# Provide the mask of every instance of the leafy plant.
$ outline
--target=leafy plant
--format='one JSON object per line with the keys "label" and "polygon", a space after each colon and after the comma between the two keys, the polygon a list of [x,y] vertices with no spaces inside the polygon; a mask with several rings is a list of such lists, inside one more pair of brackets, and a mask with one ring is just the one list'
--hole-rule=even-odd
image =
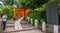
{"label": "leafy plant", "polygon": [[33,19],[35,20],[36,19],[40,20],[41,22],[46,20],[46,4],[42,5],[42,7],[34,9],[34,10],[30,12],[28,16]]}
{"label": "leafy plant", "polygon": [[0,7],[0,18],[2,14],[2,9]]}
{"label": "leafy plant", "polygon": [[19,0],[19,2],[18,2],[20,6],[25,6],[27,8],[35,10],[33,9],[37,8],[42,7],[40,6],[48,2],[50,0]]}
{"label": "leafy plant", "polygon": [[7,13],[8,18],[12,18],[13,16],[13,10],[12,6],[6,6],[2,7],[2,9],[3,13]]}

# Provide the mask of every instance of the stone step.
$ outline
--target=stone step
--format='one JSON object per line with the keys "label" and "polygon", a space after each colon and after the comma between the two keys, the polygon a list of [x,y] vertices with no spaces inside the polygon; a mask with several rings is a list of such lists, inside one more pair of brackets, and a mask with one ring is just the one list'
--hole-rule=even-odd
{"label": "stone step", "polygon": [[15,22],[16,21],[9,20],[8,19],[7,24],[14,24]]}
{"label": "stone step", "polygon": [[53,29],[49,28],[46,28],[46,33],[53,33]]}
{"label": "stone step", "polygon": [[12,32],[23,31],[30,30],[34,30],[35,28],[34,27],[30,28],[24,28],[20,30],[15,30],[14,27],[10,27],[6,28],[5,32]]}
{"label": "stone step", "polygon": [[27,22],[23,22],[20,24],[29,24]]}
{"label": "stone step", "polygon": [[21,24],[23,29],[17,30],[15,30],[14,26],[14,22],[10,22],[12,21],[8,22],[7,21],[6,27],[9,27],[5,29],[7,30],[3,31],[6,33],[13,33],[17,32],[26,31],[35,30],[35,27],[30,24],[26,21],[22,21]]}
{"label": "stone step", "polygon": [[22,21],[21,24],[28,24],[28,22],[26,21]]}
{"label": "stone step", "polygon": [[16,32],[23,31],[34,30],[36,28],[32,27],[28,28],[29,27],[24,27],[23,29],[19,30],[15,30],[14,27],[10,27],[6,28],[7,29],[3,32]]}
{"label": "stone step", "polygon": [[26,25],[27,24],[28,25],[30,23],[21,23],[22,25]]}
{"label": "stone step", "polygon": [[38,30],[29,30],[29,31],[17,32],[12,32],[15,33],[44,33]]}
{"label": "stone step", "polygon": [[6,28],[4,32],[13,31],[14,29],[14,27],[8,27],[10,28]]}
{"label": "stone step", "polygon": [[14,22],[7,22],[7,24],[14,24]]}
{"label": "stone step", "polygon": [[35,29],[35,27],[30,24],[21,24],[24,29],[26,30],[31,29]]}
{"label": "stone step", "polygon": [[12,29],[14,30],[10,29],[12,30],[6,30],[3,32],[18,32],[25,31],[34,30],[36,29],[26,29],[20,30],[16,30]]}
{"label": "stone step", "polygon": [[21,23],[22,27],[27,28],[28,28],[35,27],[30,24],[22,24]]}
{"label": "stone step", "polygon": [[6,27],[14,27],[14,24],[6,24]]}
{"label": "stone step", "polygon": [[44,33],[42,31],[36,30],[25,30],[27,31],[23,31],[13,32],[4,32],[7,33]]}

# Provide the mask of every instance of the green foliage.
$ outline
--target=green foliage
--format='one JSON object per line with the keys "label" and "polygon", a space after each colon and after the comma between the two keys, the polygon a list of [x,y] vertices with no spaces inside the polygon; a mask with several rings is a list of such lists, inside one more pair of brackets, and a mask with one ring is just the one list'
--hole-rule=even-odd
{"label": "green foliage", "polygon": [[18,4],[22,6],[24,6],[26,4],[26,0],[20,0]]}
{"label": "green foliage", "polygon": [[[52,2],[56,0],[49,0],[48,2]],[[57,1],[57,0],[56,1]]]}
{"label": "green foliage", "polygon": [[40,19],[39,14],[40,14],[39,11],[31,11],[29,15],[29,17],[35,20],[36,19],[40,20],[38,19]]}
{"label": "green foliage", "polygon": [[45,9],[46,11],[46,4],[44,4],[39,8],[33,9],[41,12],[43,11],[43,13]]}
{"label": "green foliage", "polygon": [[7,13],[8,18],[12,18],[13,16],[13,10],[12,6],[6,6],[2,7],[2,9],[3,13]]}
{"label": "green foliage", "polygon": [[60,3],[60,0],[57,0],[58,3]]}
{"label": "green foliage", "polygon": [[2,14],[2,9],[0,7],[0,18]]}
{"label": "green foliage", "polygon": [[19,0],[19,5],[21,6],[25,6],[27,8],[34,9],[41,6],[42,5],[48,2],[48,0]]}
{"label": "green foliage", "polygon": [[42,6],[42,7],[34,9],[34,10],[30,12],[28,16],[33,19],[37,19],[41,21],[41,22],[44,21],[45,21],[46,17],[46,4],[45,4],[43,5]]}
{"label": "green foliage", "polygon": [[41,19],[40,22],[45,22],[45,19]]}
{"label": "green foliage", "polygon": [[58,10],[58,15],[60,15],[60,10]]}
{"label": "green foliage", "polygon": [[12,7],[13,3],[13,0],[2,0],[5,6],[6,5],[11,5]]}
{"label": "green foliage", "polygon": [[58,16],[59,26],[60,24],[60,0],[56,0],[58,1]]}

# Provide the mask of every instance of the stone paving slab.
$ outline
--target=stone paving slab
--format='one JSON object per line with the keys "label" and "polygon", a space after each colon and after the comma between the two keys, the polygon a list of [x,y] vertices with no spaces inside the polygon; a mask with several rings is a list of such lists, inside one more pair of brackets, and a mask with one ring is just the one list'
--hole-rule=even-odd
{"label": "stone paving slab", "polygon": [[[20,31],[20,32],[13,32],[13,33],[43,33],[42,31],[39,31],[40,30]],[[12,32],[11,32],[12,33]]]}
{"label": "stone paving slab", "polygon": [[6,27],[14,27],[14,24],[6,24]]}
{"label": "stone paving slab", "polygon": [[29,22],[22,20],[21,24],[29,24],[27,23]]}
{"label": "stone paving slab", "polygon": [[13,31],[14,29],[14,27],[9,27],[4,30],[6,31]]}
{"label": "stone paving slab", "polygon": [[24,30],[25,29],[35,29],[35,27],[30,24],[21,24]]}

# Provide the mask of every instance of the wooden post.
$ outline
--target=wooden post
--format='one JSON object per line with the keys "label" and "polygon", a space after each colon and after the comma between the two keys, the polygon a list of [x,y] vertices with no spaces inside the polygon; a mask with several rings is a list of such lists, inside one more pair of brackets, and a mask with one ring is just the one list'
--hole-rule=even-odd
{"label": "wooden post", "polygon": [[15,21],[16,17],[16,8],[14,6],[13,10],[14,14],[13,18],[14,18]]}

